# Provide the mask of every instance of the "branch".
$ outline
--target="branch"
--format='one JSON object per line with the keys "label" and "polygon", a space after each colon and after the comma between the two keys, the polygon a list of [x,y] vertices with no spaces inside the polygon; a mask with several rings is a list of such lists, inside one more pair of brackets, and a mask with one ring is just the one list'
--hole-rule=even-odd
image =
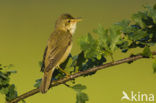
{"label": "branch", "polygon": [[[131,62],[129,61],[133,61],[143,58],[145,58],[141,55],[136,55],[136,56],[125,58],[114,62],[110,62],[96,67],[91,68],[87,70],[76,73],[62,79],[58,80],[55,82],[53,82],[51,87],[54,87],[58,85],[63,84],[68,81],[72,80],[76,78],[92,72],[99,71],[97,70],[105,69],[109,67],[110,67],[124,63]],[[9,102],[7,103],[15,103],[19,102],[19,101],[29,97],[36,94],[40,92],[39,88],[35,89],[34,89],[27,92],[17,97]],[[152,54],[155,55],[156,55],[156,51],[153,51]]]}

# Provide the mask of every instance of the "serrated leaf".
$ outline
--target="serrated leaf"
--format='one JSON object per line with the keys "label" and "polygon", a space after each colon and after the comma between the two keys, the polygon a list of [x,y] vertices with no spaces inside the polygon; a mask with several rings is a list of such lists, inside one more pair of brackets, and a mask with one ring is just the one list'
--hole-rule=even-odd
{"label": "serrated leaf", "polygon": [[37,79],[35,85],[34,83],[34,87],[38,88],[40,86],[41,82],[42,79]]}
{"label": "serrated leaf", "polygon": [[147,15],[143,12],[139,12],[137,13],[132,16],[132,20],[138,25],[143,28],[146,26],[146,25],[143,20],[143,19],[147,19]]}
{"label": "serrated leaf", "polygon": [[3,87],[0,89],[0,93],[5,94],[7,94],[9,90],[9,88],[7,87],[3,88]]}
{"label": "serrated leaf", "polygon": [[128,34],[129,39],[132,40],[136,40],[134,41],[139,40],[140,40],[144,38],[148,35],[145,31],[139,30],[135,30],[131,32]]}
{"label": "serrated leaf", "polygon": [[111,30],[110,28],[110,33],[111,41],[110,39],[111,44],[110,42],[111,46],[110,44],[110,49],[113,53],[114,49],[115,51],[116,45],[120,39],[120,31],[117,31],[119,30],[114,27],[113,26]]}
{"label": "serrated leaf", "polygon": [[123,33],[127,32],[129,28],[130,20],[122,20],[122,21],[114,24],[114,25],[117,29],[122,31]]}
{"label": "serrated leaf", "polygon": [[142,55],[145,57],[149,57],[147,58],[152,57],[152,53],[149,47],[147,46],[146,46],[143,51]]}
{"label": "serrated leaf", "polygon": [[76,66],[80,66],[78,67],[82,66],[82,63],[86,61],[84,60],[86,60],[84,56],[84,52],[82,51],[78,56]]}
{"label": "serrated leaf", "polygon": [[125,19],[125,20],[120,21],[122,22],[120,22],[114,24],[122,27],[122,28],[126,27],[130,24],[130,20]]}
{"label": "serrated leaf", "polygon": [[8,78],[4,73],[0,71],[0,78],[8,79],[6,78]]}
{"label": "serrated leaf", "polygon": [[97,52],[98,53],[97,49],[98,45],[98,41],[92,37],[92,36],[89,32],[88,35],[84,37],[81,39],[80,40],[80,46],[82,51],[84,51],[85,57],[88,58],[92,58],[96,57]]}
{"label": "serrated leaf", "polygon": [[13,84],[9,86],[9,90],[7,94],[6,95],[6,100],[9,101],[17,97],[17,91],[15,89],[15,85]]}
{"label": "serrated leaf", "polygon": [[97,59],[100,60],[102,56],[99,54],[97,54]]}
{"label": "serrated leaf", "polygon": [[[84,51],[82,51],[77,55],[72,57],[72,62],[71,67],[74,67],[76,70],[76,67],[81,68],[82,68],[83,63],[87,60],[86,59],[84,55]],[[76,72],[76,71],[75,70],[75,72]]]}
{"label": "serrated leaf", "polygon": [[152,18],[154,23],[156,23],[156,10],[153,8],[149,6],[144,7],[147,9],[147,15]]}
{"label": "serrated leaf", "polygon": [[82,92],[78,92],[76,96],[76,103],[86,103],[86,101],[90,100],[88,99],[88,95],[87,94]]}
{"label": "serrated leaf", "polygon": [[73,86],[72,89],[73,89],[78,92],[79,92],[87,88],[85,85],[77,84]]}
{"label": "serrated leaf", "polygon": [[9,78],[6,79],[0,78],[0,84],[1,86],[5,86],[5,85],[9,84]]}

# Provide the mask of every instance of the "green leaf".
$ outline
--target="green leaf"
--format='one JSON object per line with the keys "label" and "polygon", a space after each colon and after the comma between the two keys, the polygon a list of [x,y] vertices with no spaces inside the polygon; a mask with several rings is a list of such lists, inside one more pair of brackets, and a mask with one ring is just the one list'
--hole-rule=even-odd
{"label": "green leaf", "polygon": [[98,61],[99,60],[103,57],[99,54],[97,56]]}
{"label": "green leaf", "polygon": [[77,60],[76,66],[80,66],[78,67],[82,66],[83,62],[85,62],[85,60],[86,60],[84,56],[84,52],[82,51],[83,52],[79,53]]}
{"label": "green leaf", "polygon": [[12,73],[16,73],[16,71],[12,70],[9,69],[13,67],[13,66],[11,63],[10,65],[4,66],[0,65],[0,66],[2,69],[0,71],[0,92],[1,94],[5,94],[5,98],[7,102],[8,101],[14,99],[16,96],[17,98],[17,91],[15,89],[15,85],[14,84],[10,84],[10,76]]}
{"label": "green leaf", "polygon": [[142,55],[145,57],[150,58],[148,57],[152,57],[152,53],[149,47],[147,46],[146,46],[143,51]]}
{"label": "green leaf", "polygon": [[129,39],[133,40],[137,41],[135,40],[139,40],[146,37],[148,35],[145,31],[139,30],[129,33],[128,37],[129,35]]}
{"label": "green leaf", "polygon": [[153,70],[155,74],[156,72],[156,60],[154,60],[153,65]]}
{"label": "green leaf", "polygon": [[86,101],[90,100],[88,99],[88,95],[87,94],[82,92],[78,92],[76,95],[76,103],[86,103]]}
{"label": "green leaf", "polygon": [[1,88],[0,91],[0,93],[5,94],[7,94],[9,90],[9,88],[7,87],[3,88]]}
{"label": "green leaf", "polygon": [[99,36],[104,36],[106,35],[102,35],[100,34],[105,34],[107,31],[101,26],[103,25],[99,25],[98,28],[93,30],[94,33],[99,34]]}
{"label": "green leaf", "polygon": [[6,78],[8,78],[4,73],[0,71],[0,78],[8,79]]}
{"label": "green leaf", "polygon": [[86,89],[86,86],[85,85],[77,84],[75,85],[71,88],[78,92],[82,91],[82,90]]}
{"label": "green leaf", "polygon": [[[82,51],[77,55],[72,57],[72,62],[71,66],[72,68],[73,66],[76,73],[78,69],[81,68],[82,68],[83,63],[87,60],[84,55],[84,51]],[[77,68],[76,69],[76,67],[77,67]]]}
{"label": "green leaf", "polygon": [[9,101],[17,97],[17,91],[15,89],[15,85],[13,84],[9,86],[9,90],[7,94],[6,95],[6,100]]}
{"label": "green leaf", "polygon": [[88,97],[89,96],[85,93],[81,91],[87,88],[86,87],[85,85],[77,84],[73,86],[72,89],[74,89],[76,92],[76,103],[84,103],[89,100]]}
{"label": "green leaf", "polygon": [[130,23],[130,20],[125,19],[125,20],[120,21],[122,22],[115,23],[115,25],[117,25],[123,28],[127,27]]}
{"label": "green leaf", "polygon": [[1,86],[5,86],[5,85],[9,84],[9,78],[5,79],[0,78],[0,84]]}
{"label": "green leaf", "polygon": [[138,25],[143,28],[146,26],[145,22],[143,20],[147,19],[147,15],[143,12],[140,12],[139,10],[139,12],[135,14],[132,16],[132,20]]}
{"label": "green leaf", "polygon": [[116,45],[120,39],[120,34],[121,34],[119,30],[114,26],[110,29],[110,33],[111,41],[110,39],[111,44],[110,42],[111,46],[110,44],[110,49],[113,53],[115,51]]}
{"label": "green leaf", "polygon": [[42,79],[37,79],[35,85],[34,83],[34,87],[38,88],[40,86],[41,82]]}
{"label": "green leaf", "polygon": [[147,15],[152,18],[154,23],[156,23],[156,10],[153,8],[149,6],[144,7],[147,9]]}
{"label": "green leaf", "polygon": [[129,20],[122,20],[122,21],[114,24],[115,27],[116,25],[116,29],[117,27],[119,31],[120,30],[124,33],[128,31],[129,30],[129,26],[131,21]]}
{"label": "green leaf", "polygon": [[92,58],[96,57],[98,52],[97,49],[98,45],[98,41],[92,37],[92,36],[89,32],[88,35],[81,38],[80,41],[80,46],[82,51],[84,51],[85,57],[88,58]]}

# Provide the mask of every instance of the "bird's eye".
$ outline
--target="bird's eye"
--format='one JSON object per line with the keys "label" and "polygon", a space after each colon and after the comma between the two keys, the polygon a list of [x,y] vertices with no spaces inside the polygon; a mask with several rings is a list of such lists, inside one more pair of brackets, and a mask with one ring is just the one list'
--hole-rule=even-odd
{"label": "bird's eye", "polygon": [[70,23],[70,20],[69,20],[66,22]]}

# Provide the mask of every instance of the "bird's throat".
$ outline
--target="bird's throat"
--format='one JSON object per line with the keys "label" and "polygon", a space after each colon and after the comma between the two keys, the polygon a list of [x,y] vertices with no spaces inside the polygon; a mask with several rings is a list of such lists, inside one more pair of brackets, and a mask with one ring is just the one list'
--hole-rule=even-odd
{"label": "bird's throat", "polygon": [[75,33],[76,27],[76,23],[75,23],[73,24],[72,24],[68,30],[72,35]]}

